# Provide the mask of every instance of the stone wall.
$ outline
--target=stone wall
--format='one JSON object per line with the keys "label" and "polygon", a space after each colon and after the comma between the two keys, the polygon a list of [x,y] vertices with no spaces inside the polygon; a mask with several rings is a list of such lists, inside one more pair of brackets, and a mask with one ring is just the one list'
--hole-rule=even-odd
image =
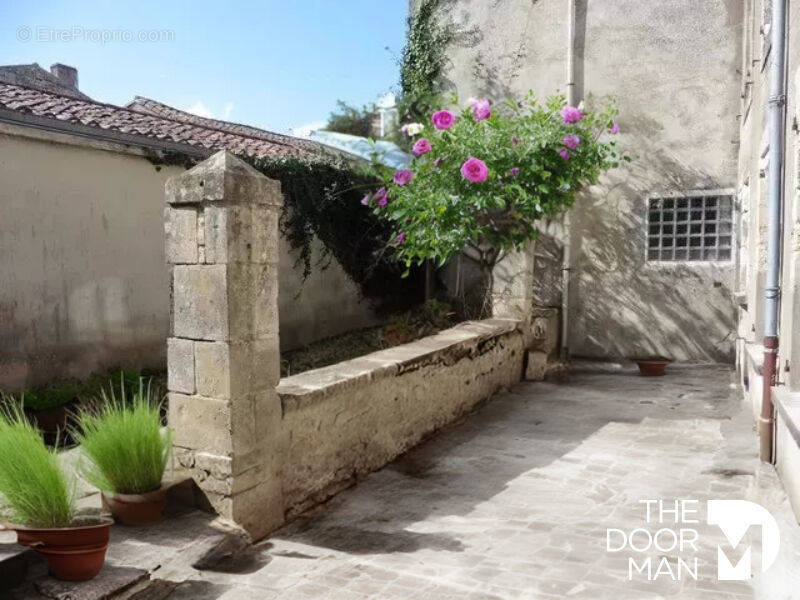
{"label": "stone wall", "polygon": [[[189,472],[214,510],[246,528],[254,538],[262,537],[303,510],[323,500],[372,470],[379,468],[439,428],[449,424],[500,389],[522,379],[528,346],[536,339],[540,349],[547,346],[547,317],[526,310],[521,319],[498,319],[466,323],[418,341],[279,380],[278,257],[278,218],[281,200],[279,186],[227,152],[220,152],[192,169],[167,181],[166,250],[172,281],[171,335],[168,345],[169,426],[174,429],[175,459]],[[510,293],[508,306],[520,308],[524,297]],[[532,263],[532,252],[521,253],[516,264]]]}
{"label": "stone wall", "polygon": [[427,435],[454,421],[504,386],[511,386],[521,379],[524,353],[523,336],[517,321],[500,319],[465,323],[431,337],[334,365],[282,379],[278,388],[288,440],[285,466],[281,471],[287,516],[291,516],[325,499],[369,472],[381,467],[416,444]]}
{"label": "stone wall", "polygon": [[[163,192],[167,178],[185,171],[181,166],[155,165],[134,148],[2,124],[0,130],[0,204],[3,208],[0,234],[0,389],[18,389],[61,378],[82,377],[111,366],[164,368],[169,321],[169,285],[164,253]],[[291,349],[328,336],[377,324],[380,320],[335,259],[325,271],[315,269],[304,283],[296,254],[282,235],[279,241],[279,264],[282,349]]]}
{"label": "stone wall", "polygon": [[278,388],[288,446],[281,475],[288,518],[325,499],[370,472],[386,464],[431,433],[454,421],[504,386],[510,386],[521,380],[525,350],[519,321],[500,319],[466,323],[413,343],[377,352],[349,361],[282,379]]}

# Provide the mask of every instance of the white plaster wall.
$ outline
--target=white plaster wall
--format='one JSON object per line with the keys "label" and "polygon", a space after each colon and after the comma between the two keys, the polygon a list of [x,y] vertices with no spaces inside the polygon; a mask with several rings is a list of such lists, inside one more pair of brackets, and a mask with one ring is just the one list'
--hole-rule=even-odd
{"label": "white plaster wall", "polygon": [[[0,341],[0,388],[18,388],[64,377],[82,377],[109,366],[164,367],[169,317],[169,294],[163,235],[164,182],[183,169],[172,166],[157,168],[143,157],[78,145],[0,134]],[[357,287],[334,261],[325,272],[316,272],[301,286],[301,267],[294,268],[296,257],[282,239],[280,267],[280,297],[281,341],[284,348],[296,347],[317,339],[378,322],[368,302],[361,299]]]}
{"label": "white plaster wall", "polygon": [[[570,232],[573,251],[569,346],[573,355],[595,357],[621,357],[644,353],[665,354],[679,360],[732,361],[736,332],[732,293],[734,262],[660,267],[645,262],[647,197],[652,194],[735,187],[736,177],[740,77],[741,3],[737,0],[665,0],[644,3],[640,0],[577,1],[576,91],[590,106],[597,100],[615,99],[620,109],[621,145],[634,161],[608,174],[575,204]],[[456,25],[459,33],[447,51],[450,61],[444,79],[464,100],[470,96],[519,96],[531,88],[541,96],[566,91],[567,3],[561,0],[499,0],[492,2],[452,0],[442,16]]]}

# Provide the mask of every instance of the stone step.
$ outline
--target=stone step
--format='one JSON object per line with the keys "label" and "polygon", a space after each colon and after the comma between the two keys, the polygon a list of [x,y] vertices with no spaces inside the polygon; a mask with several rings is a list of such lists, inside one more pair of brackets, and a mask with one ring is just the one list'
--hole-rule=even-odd
{"label": "stone step", "polygon": [[34,587],[39,594],[49,600],[110,600],[118,597],[121,592],[149,579],[149,574],[146,570],[128,567],[119,567],[106,564],[98,575],[89,581],[79,582],[62,581],[46,576],[34,581]]}
{"label": "stone step", "polygon": [[18,585],[25,579],[28,569],[29,561],[34,558],[33,552],[27,548],[16,544],[16,536],[15,532],[0,531],[0,597],[5,592]]}

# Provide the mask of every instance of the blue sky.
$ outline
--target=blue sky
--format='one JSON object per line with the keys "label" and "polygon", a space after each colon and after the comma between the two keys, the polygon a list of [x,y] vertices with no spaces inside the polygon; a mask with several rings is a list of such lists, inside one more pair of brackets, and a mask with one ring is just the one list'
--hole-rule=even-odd
{"label": "blue sky", "polygon": [[[106,2],[16,2],[0,0],[0,64],[38,63],[46,69],[55,61],[78,67],[80,88],[94,99],[120,105],[138,94],[184,109],[278,131],[325,120],[339,98],[360,105],[397,86],[398,74],[397,59],[404,41],[407,0],[268,0],[253,2],[147,0]],[[101,41],[101,37],[141,35],[165,36],[165,41],[144,42],[116,40]]]}

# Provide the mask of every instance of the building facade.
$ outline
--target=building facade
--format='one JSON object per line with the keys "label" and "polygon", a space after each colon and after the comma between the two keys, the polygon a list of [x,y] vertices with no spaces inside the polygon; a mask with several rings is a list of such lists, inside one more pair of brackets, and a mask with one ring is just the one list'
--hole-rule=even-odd
{"label": "building facade", "polygon": [[780,275],[777,362],[773,381],[768,381],[775,422],[759,425],[771,431],[768,451],[800,516],[800,161],[800,6],[786,1],[784,96],[770,97],[770,66],[774,57],[773,24],[777,0],[666,0],[661,2],[561,0],[474,2],[460,0],[446,3],[441,18],[457,32],[447,50],[451,64],[444,83],[462,98],[518,96],[531,89],[541,96],[567,92],[590,108],[598,102],[615,101],[620,110],[621,146],[633,161],[605,175],[598,185],[582,194],[561,231],[554,230],[557,244],[572,251],[564,266],[569,269],[568,344],[571,355],[606,358],[652,353],[690,361],[736,361],[742,389],[758,423],[764,397],[765,296],[767,292],[770,146],[768,114],[771,103],[785,106],[782,183],[779,226]]}
{"label": "building facade", "polygon": [[[3,208],[0,236],[0,390],[19,390],[58,379],[81,378],[110,367],[163,368],[166,363],[166,339],[169,334],[170,285],[164,247],[164,185],[168,178],[186,170],[169,157],[199,160],[221,147],[246,156],[304,156],[324,148],[318,144],[249,127],[196,116],[138,96],[127,108],[95,102],[77,90],[77,72],[62,80],[35,65],[0,67],[0,204]],[[371,303],[333,257],[327,269],[313,269],[307,279],[287,238],[280,238],[280,293],[281,345],[285,350],[300,347],[316,340],[381,322]],[[318,259],[321,242],[315,241],[314,259]]]}
{"label": "building facade", "polygon": [[[565,234],[553,230],[562,247],[569,244],[568,345],[571,355],[606,359],[657,354],[684,361],[733,361],[736,334],[734,296],[736,262],[734,225],[741,53],[742,5],[738,0],[672,0],[659,2],[562,0],[505,0],[490,3],[461,0],[442,3],[442,21],[453,27],[454,37],[446,49],[449,62],[444,83],[462,99],[518,97],[532,89],[540,98],[572,90],[575,104],[583,100],[588,107],[612,101],[619,107],[620,145],[633,161],[609,173],[578,199]],[[560,307],[563,289],[543,295]],[[540,273],[538,279],[561,281],[561,277]]]}

